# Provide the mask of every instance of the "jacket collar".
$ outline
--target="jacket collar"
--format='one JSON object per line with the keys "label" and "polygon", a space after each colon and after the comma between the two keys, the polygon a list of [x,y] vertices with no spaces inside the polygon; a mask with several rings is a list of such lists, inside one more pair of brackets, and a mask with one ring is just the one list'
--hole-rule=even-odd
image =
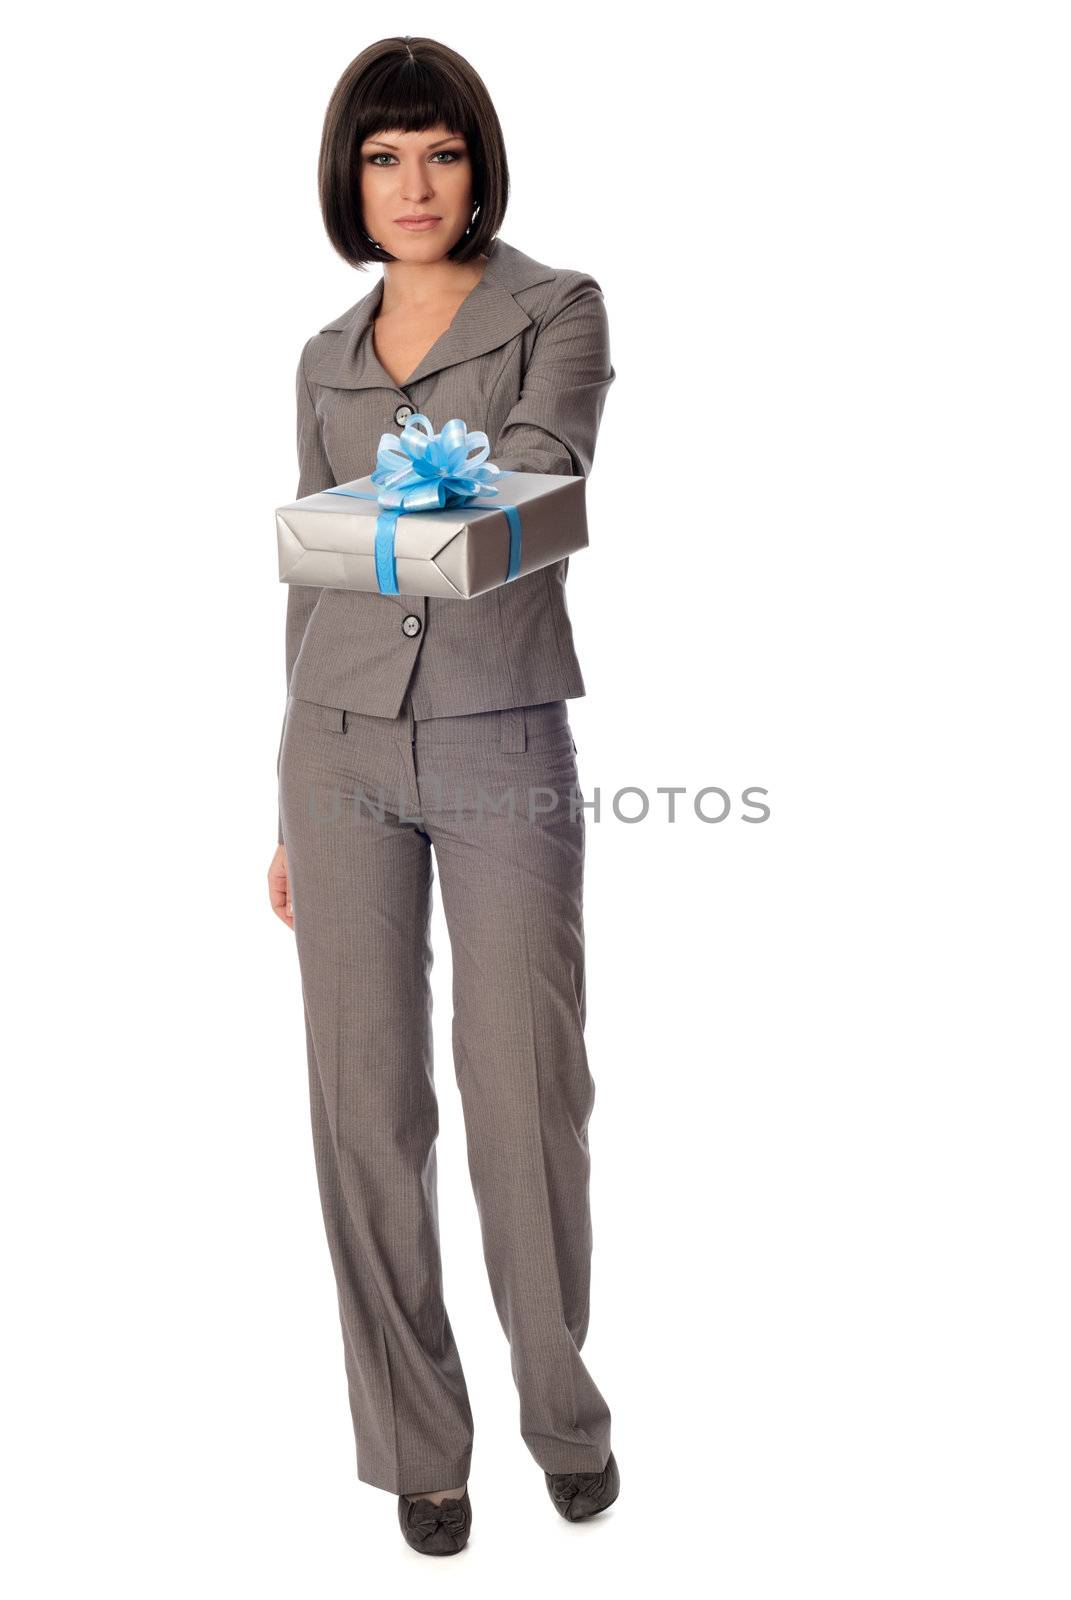
{"label": "jacket collar", "polygon": [[[483,276],[459,307],[449,328],[438,338],[406,380],[405,389],[443,369],[491,351],[523,331],[533,321],[514,297],[518,292],[555,277],[557,272],[497,237],[490,252]],[[340,317],[322,326],[319,333],[331,336],[317,341],[316,352],[310,351],[307,363],[307,378],[324,386],[345,389],[386,388],[402,394],[405,390],[388,375],[374,353],[370,325],[382,302],[383,280],[382,276],[372,290]]]}

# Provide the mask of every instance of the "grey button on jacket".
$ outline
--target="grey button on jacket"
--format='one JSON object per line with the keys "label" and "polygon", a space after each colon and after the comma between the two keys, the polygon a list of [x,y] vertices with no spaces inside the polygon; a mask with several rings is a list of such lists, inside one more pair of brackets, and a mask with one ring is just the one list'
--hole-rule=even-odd
{"label": "grey button on jacket", "polygon": [[[492,461],[506,469],[587,476],[607,392],[614,378],[603,295],[595,279],[581,271],[550,268],[498,238],[492,246],[483,277],[463,301],[451,323],[400,387],[374,355],[371,326],[382,299],[383,282],[305,343],[297,375],[299,498],[371,473],[382,433],[400,431],[396,418],[404,406],[426,415],[437,430],[455,416],[489,436]],[[292,586],[288,590],[286,660],[288,693],[296,698],[390,719],[399,714],[408,689],[417,719],[491,710],[584,695],[585,687],[574,647],[565,594],[568,558],[471,599],[410,596]],[[410,614],[422,625],[402,627]]]}

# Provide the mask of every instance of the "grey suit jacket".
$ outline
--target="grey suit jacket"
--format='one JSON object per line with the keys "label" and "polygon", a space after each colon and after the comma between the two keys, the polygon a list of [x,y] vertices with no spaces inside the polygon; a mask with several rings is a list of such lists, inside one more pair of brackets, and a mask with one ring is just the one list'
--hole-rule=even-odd
{"label": "grey suit jacket", "polygon": [[[583,272],[546,266],[498,237],[483,276],[402,387],[394,383],[374,354],[371,324],[382,300],[383,282],[305,343],[297,374],[298,498],[371,473],[382,433],[399,433],[412,412],[427,414],[436,429],[455,416],[489,436],[492,461],[506,469],[587,476],[607,392],[616,375],[610,359],[607,319],[599,283]],[[568,558],[469,600],[290,586],[288,593],[286,656],[288,694],[301,699],[382,717],[398,716],[408,689],[417,719],[477,712],[584,695],[565,597]],[[402,631],[407,616],[420,618],[419,632]]]}

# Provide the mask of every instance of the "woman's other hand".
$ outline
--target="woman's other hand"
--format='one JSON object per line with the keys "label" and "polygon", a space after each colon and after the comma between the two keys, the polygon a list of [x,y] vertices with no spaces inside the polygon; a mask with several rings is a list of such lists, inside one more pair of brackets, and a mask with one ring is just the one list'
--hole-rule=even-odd
{"label": "woman's other hand", "polygon": [[278,844],[268,872],[268,880],[270,901],[273,911],[289,928],[294,929],[293,905],[290,890],[286,851],[284,845]]}

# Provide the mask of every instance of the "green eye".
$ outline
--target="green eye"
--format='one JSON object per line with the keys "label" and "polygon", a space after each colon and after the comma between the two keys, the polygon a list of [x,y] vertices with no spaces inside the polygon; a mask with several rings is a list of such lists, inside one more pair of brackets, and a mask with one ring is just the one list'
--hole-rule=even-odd
{"label": "green eye", "polygon": [[[436,164],[453,164],[463,159],[465,152],[453,150],[436,152],[433,158]],[[377,165],[383,163],[390,163],[395,161],[395,157],[388,152],[376,152],[366,157],[368,164]],[[446,161],[440,161],[439,157],[444,157]]]}

